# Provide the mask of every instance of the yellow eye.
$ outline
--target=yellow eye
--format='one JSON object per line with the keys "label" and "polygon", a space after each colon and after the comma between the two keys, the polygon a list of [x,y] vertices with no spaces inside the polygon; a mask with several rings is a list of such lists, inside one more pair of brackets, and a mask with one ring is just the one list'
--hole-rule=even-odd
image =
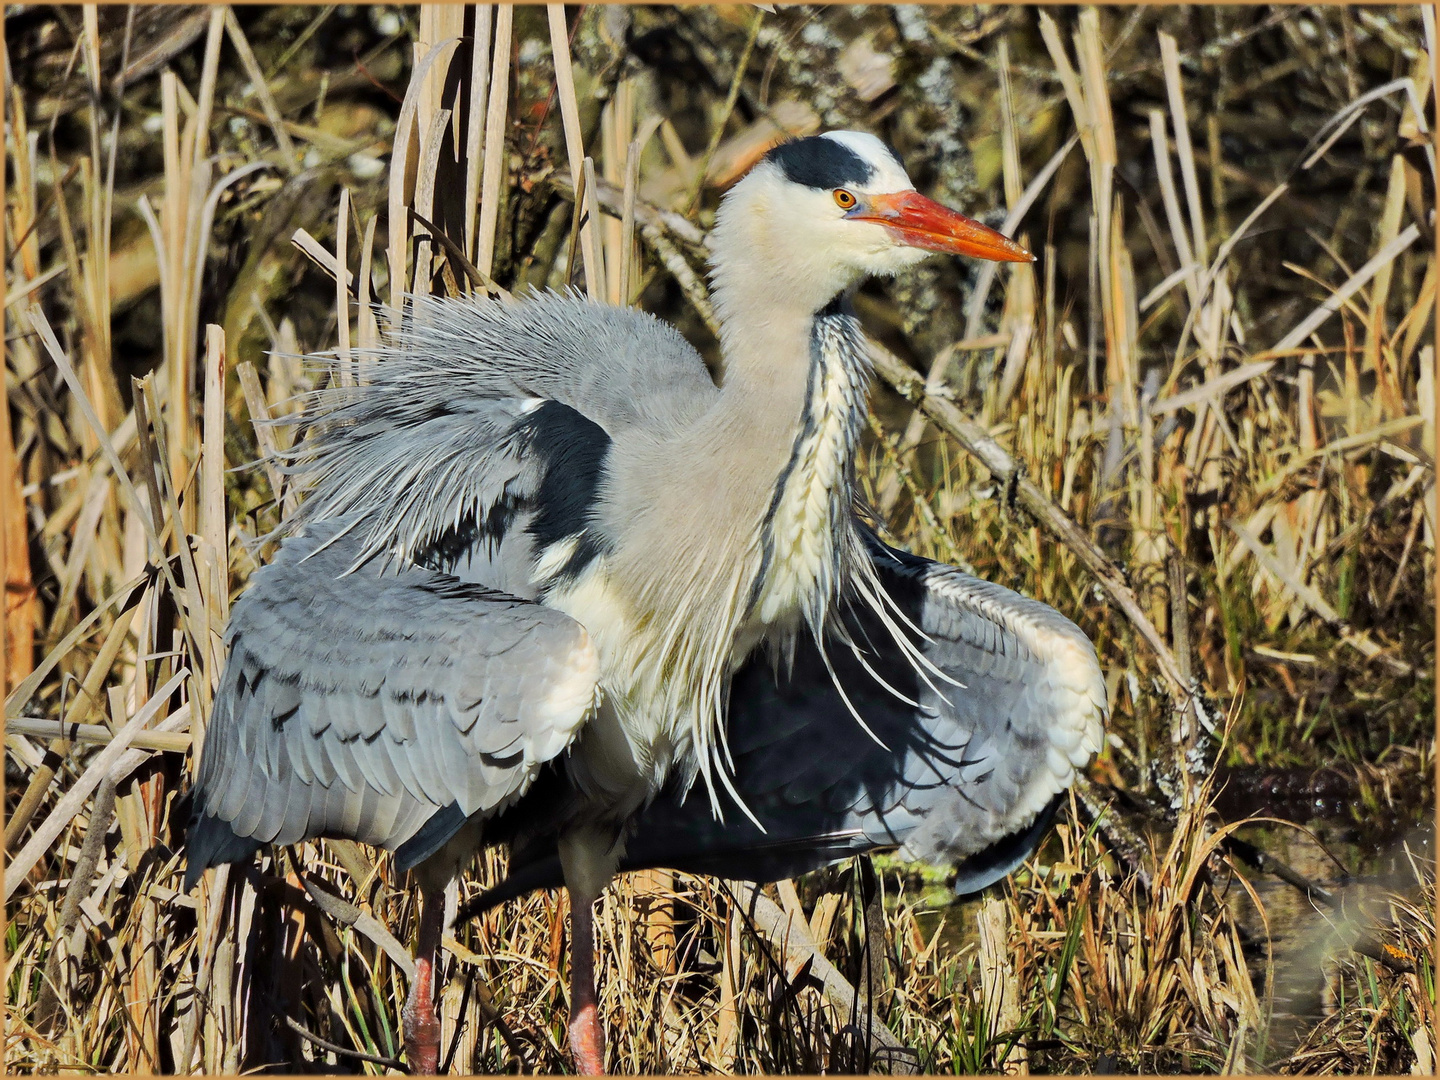
{"label": "yellow eye", "polygon": [[857,203],[857,199],[849,190],[843,189],[836,189],[833,193],[834,200],[841,209],[848,210],[854,208]]}

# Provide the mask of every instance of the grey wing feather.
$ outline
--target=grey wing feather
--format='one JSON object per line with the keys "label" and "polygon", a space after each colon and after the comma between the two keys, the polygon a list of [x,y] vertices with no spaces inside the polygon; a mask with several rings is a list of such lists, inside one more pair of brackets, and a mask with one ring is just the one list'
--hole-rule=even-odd
{"label": "grey wing feather", "polygon": [[499,303],[483,299],[412,298],[398,348],[385,354],[385,363],[411,364],[425,381],[440,378],[446,396],[553,400],[578,411],[613,435],[628,427],[673,428],[693,421],[715,399],[716,389],[702,360],[677,329],[642,311],[593,304],[577,294],[546,293],[517,303]]}
{"label": "grey wing feather", "polygon": [[[926,638],[915,642],[933,665],[963,686],[921,676],[878,618],[857,609],[845,615],[845,631],[865,652],[868,665],[920,707],[909,705],[881,686],[841,641],[829,642],[830,659],[848,698],[884,746],[864,732],[846,707],[814,643],[800,644],[789,672],[778,672],[765,656],[754,656],[734,678],[726,724],[736,788],[763,826],[763,832],[735,807],[717,821],[707,800],[676,790],[664,791],[642,814],[628,840],[620,869],[670,868],[760,882],[793,876],[855,854],[894,847],[913,860],[957,866],[956,892],[977,892],[1010,872],[1037,847],[1074,773],[1099,747],[1107,710],[1105,688],[1093,646],[1079,628],[1052,608],[949,567],[888,548],[870,536],[870,551],[881,587]],[[527,834],[525,822],[544,819],[546,807],[566,799],[565,778],[554,771],[496,825],[513,836],[509,877],[465,907],[467,918],[526,892],[563,883],[553,836]]]}
{"label": "grey wing feather", "polygon": [[258,571],[233,610],[226,638],[231,650],[211,712],[194,798],[196,820],[207,830],[234,834],[191,845],[191,877],[205,867],[207,842],[246,855],[260,842],[288,843],[325,834],[394,848],[404,843],[441,809],[455,804],[465,817],[497,813],[524,792],[543,765],[568,746],[597,703],[598,657],[582,626],[559,612],[419,567],[382,571],[373,560],[356,568],[355,541],[340,538],[332,525],[286,540],[274,562]]}
{"label": "grey wing feather", "polygon": [[647,810],[627,847],[626,866],[660,865],[756,880],[789,876],[857,852],[897,846],[906,858],[961,867],[957,888],[969,892],[1001,877],[1033,849],[1075,771],[1099,748],[1106,711],[1105,688],[1092,644],[1073,623],[1045,605],[948,567],[873,543],[871,552],[882,587],[929,640],[916,642],[930,661],[961,686],[919,676],[878,620],[852,611],[846,629],[876,671],[921,706],[917,711],[880,686],[841,642],[830,641],[828,651],[846,693],[885,748],[865,734],[845,707],[813,645],[799,651],[790,674],[778,674],[757,658],[734,679],[728,724],[738,789],[765,828],[764,834],[737,812],[717,822],[704,801],[665,795]]}
{"label": "grey wing feather", "polygon": [[[546,482],[574,485],[576,476],[593,487],[612,439],[628,431],[673,432],[708,410],[718,392],[700,357],[673,328],[641,312],[593,305],[577,297],[551,294],[512,304],[473,299],[413,298],[402,329],[370,359],[364,384],[316,391],[301,418],[308,436],[285,455],[285,466],[307,490],[307,498],[287,528],[311,522],[343,519],[354,522],[366,557],[384,552],[450,571],[459,560],[475,564],[471,579],[522,594],[535,553],[524,537],[538,525],[532,512]],[[582,531],[584,521],[548,522],[550,533]],[[552,490],[543,502],[566,503]],[[582,508],[588,499],[569,500]]]}

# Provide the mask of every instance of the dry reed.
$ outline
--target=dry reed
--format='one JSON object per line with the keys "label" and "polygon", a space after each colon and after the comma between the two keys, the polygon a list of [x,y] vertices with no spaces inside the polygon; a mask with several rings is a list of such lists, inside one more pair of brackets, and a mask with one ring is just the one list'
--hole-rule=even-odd
{"label": "dry reed", "polygon": [[[1434,511],[1435,269],[1415,195],[1435,187],[1427,116],[1435,36],[1431,13],[1335,9],[1270,20],[1213,41],[1135,14],[1084,9],[1068,34],[1050,13],[944,14],[914,9],[844,52],[852,95],[899,93],[869,58],[888,48],[910,64],[973,63],[994,125],[996,194],[1045,260],[1006,271],[997,308],[987,267],[968,307],[941,348],[893,312],[925,291],[861,294],[860,312],[886,342],[881,371],[913,400],[879,398],[861,478],[897,538],[1054,603],[1094,636],[1109,678],[1115,725],[1091,778],[1129,796],[1097,821],[1082,796],[1037,858],[979,909],[936,906],[937,882],[910,867],[843,865],[767,891],[662,872],[617,882],[600,910],[602,1008],[616,1072],[1232,1070],[1276,1064],[1288,1071],[1424,1071],[1435,1064],[1433,876],[1365,916],[1369,943],[1325,957],[1329,1014],[1276,1052],[1263,909],[1214,811],[1216,767],[1349,760],[1366,814],[1421,801],[1431,766]],[[346,842],[308,842],[211,875],[194,894],[181,893],[180,815],[221,667],[227,605],[265,554],[255,542],[297,498],[271,463],[245,467],[285,435],[263,423],[308,385],[296,353],[368,348],[380,333],[370,300],[418,292],[582,285],[595,298],[663,306],[702,337],[713,325],[700,260],[716,174],[732,175],[786,124],[809,131],[821,115],[768,97],[777,64],[789,64],[792,98],[817,88],[825,37],[852,15],[817,17],[807,38],[785,12],[649,13],[716,73],[694,121],[646,123],[655,80],[623,51],[630,14],[479,7],[318,14],[285,49],[254,35],[255,17],[221,8],[147,38],[142,59],[182,37],[173,66],[133,77],[129,39],[146,12],[124,19],[125,50],[106,53],[97,8],[37,19],[35,36],[74,34],[73,62],[41,92],[19,82],[7,100],[7,410],[0,434],[7,710],[6,1059],[18,1071],[231,1071],[263,1064],[376,1073],[394,1065],[416,899],[383,855]],[[565,895],[540,894],[490,913],[447,938],[441,1007],[446,1065],[458,1071],[565,1071]],[[1205,115],[1205,63],[1274,34],[1343,91],[1283,181],[1252,173]],[[1269,215],[1335,208],[1307,185],[1348,133],[1386,156],[1353,186],[1376,226],[1315,232],[1311,265],[1290,265],[1283,326],[1258,309],[1281,296],[1245,253]],[[288,278],[251,257],[224,298],[209,295],[214,243],[240,205],[279,206],[340,187],[321,214],[276,216],[329,277],[308,308],[283,296],[307,262],[285,248]],[[344,130],[329,70],[318,88],[287,69],[340,18],[374,31],[347,91],[387,81],[403,92],[383,134]],[[138,214],[158,297],[159,352],[129,386],[117,348],[117,203]],[[158,168],[136,191],[120,191],[116,165],[126,89],[158,120]],[[1336,61],[1359,40],[1389,58],[1391,81],[1366,81]],[[1153,105],[1132,116],[1115,103],[1137,77],[1153,85]],[[504,874],[504,854],[485,852],[462,897]],[[76,137],[62,154],[41,133],[59,116]],[[918,17],[945,49],[926,53],[903,20]],[[1142,191],[1126,156],[1139,151],[1154,167]],[[51,70],[29,53],[11,59],[15,71]],[[1284,75],[1256,66],[1252,95]],[[1356,735],[1347,719],[1389,700]]]}

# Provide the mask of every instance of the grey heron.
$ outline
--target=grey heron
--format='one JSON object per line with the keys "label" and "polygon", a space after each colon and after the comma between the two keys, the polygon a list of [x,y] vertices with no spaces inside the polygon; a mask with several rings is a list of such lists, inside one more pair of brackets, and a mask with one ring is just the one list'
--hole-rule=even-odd
{"label": "grey heron", "polygon": [[723,197],[712,236],[712,280],[723,358],[715,376],[675,329],[645,314],[554,293],[514,303],[416,297],[364,383],[317,393],[289,466],[308,488],[278,553],[235,604],[226,636],[230,652],[205,738],[187,846],[189,883],[208,866],[250,858],[263,844],[339,836],[393,849],[398,870],[413,869],[422,892],[416,968],[403,1016],[410,1068],[433,1073],[440,1043],[431,983],[443,924],[443,891],[484,843],[509,843],[515,872],[489,899],[563,882],[571,896],[571,1046],[578,1071],[603,1072],[604,1046],[593,981],[593,904],[619,869],[660,864],[765,881],[879,846],[962,865],[962,887],[995,879],[1032,848],[1055,800],[1098,746],[1106,699],[1092,644],[1053,608],[881,544],[858,514],[855,463],[870,374],[862,333],[845,298],[865,276],[894,274],[934,251],[1011,262],[1033,258],[1015,242],[918,194],[894,151],[870,134],[835,132],[780,144]]}

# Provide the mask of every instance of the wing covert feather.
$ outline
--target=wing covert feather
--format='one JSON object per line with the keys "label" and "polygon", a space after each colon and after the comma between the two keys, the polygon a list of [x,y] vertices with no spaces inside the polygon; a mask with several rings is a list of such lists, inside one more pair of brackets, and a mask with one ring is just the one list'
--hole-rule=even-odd
{"label": "wing covert feather", "polygon": [[307,491],[306,499],[282,529],[340,519],[355,522],[365,556],[405,559],[527,595],[537,541],[583,532],[590,522],[563,520],[568,509],[545,495],[546,487],[597,481],[613,437],[638,431],[663,436],[691,423],[714,403],[718,392],[701,358],[675,329],[641,312],[593,305],[576,296],[548,294],[514,305],[474,299],[410,298],[400,332],[371,353],[365,381],[355,386],[333,385],[313,393],[303,415],[307,436],[283,455],[285,466]]}
{"label": "wing covert feather", "polygon": [[377,559],[355,567],[359,544],[331,526],[311,526],[305,536],[286,538],[274,561],[254,574],[249,590],[235,603],[226,637],[230,652],[209,723],[195,796],[197,814],[226,823],[239,837],[282,844],[324,834],[395,848],[413,835],[439,808],[456,803],[466,816],[497,813],[524,792],[542,765],[569,745],[597,703],[598,658],[587,632],[565,614],[423,568],[382,569]]}

